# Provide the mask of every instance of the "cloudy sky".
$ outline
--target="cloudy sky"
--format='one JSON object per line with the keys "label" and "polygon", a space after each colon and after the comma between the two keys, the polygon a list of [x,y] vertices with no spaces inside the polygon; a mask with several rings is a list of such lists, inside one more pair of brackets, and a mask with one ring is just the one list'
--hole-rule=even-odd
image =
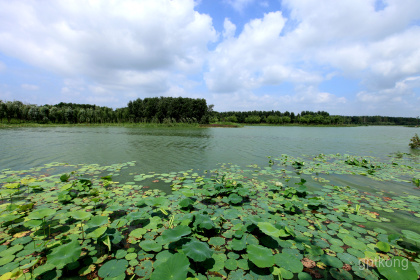
{"label": "cloudy sky", "polygon": [[420,0],[217,0],[92,0],[88,1],[34,0],[0,0],[0,100],[18,100],[32,104],[55,104],[59,102],[89,103],[117,108],[126,106],[128,100],[156,96],[178,96],[207,99],[209,104],[214,104],[217,111],[238,110],[274,110],[299,112],[303,110],[325,110],[332,114],[357,115],[419,116],[420,108]]}

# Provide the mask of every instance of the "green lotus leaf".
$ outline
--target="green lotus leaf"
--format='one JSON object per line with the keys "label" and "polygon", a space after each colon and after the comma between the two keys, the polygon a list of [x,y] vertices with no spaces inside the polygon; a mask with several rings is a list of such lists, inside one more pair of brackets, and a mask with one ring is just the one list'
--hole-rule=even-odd
{"label": "green lotus leaf", "polygon": [[127,254],[127,251],[122,249],[121,249],[117,251],[115,255],[115,258],[118,259],[124,258]]}
{"label": "green lotus leaf", "polygon": [[275,264],[278,266],[283,268],[294,273],[298,273],[302,271],[303,270],[303,266],[301,262],[298,258],[293,255],[288,254],[284,253],[280,253],[282,254],[278,254],[274,255]]}
{"label": "green lotus leaf", "polygon": [[195,227],[199,227],[203,229],[209,230],[216,227],[215,226],[215,225],[208,215],[198,214],[195,215],[195,220],[194,225]]}
{"label": "green lotus leaf", "polygon": [[141,211],[137,211],[139,212],[130,212],[126,217],[127,219],[131,221],[141,219],[146,217],[147,216],[145,212]]}
{"label": "green lotus leaf", "polygon": [[186,190],[181,190],[181,192],[184,196],[189,197],[195,196],[193,195],[195,194],[193,190],[189,189],[184,189]]}
{"label": "green lotus leaf", "polygon": [[236,251],[240,251],[246,248],[246,238],[244,237],[241,239],[233,239],[230,244],[231,248]]}
{"label": "green lotus leaf", "polygon": [[79,258],[81,253],[81,249],[82,249],[77,240],[76,240],[67,244],[59,246],[59,247],[53,249],[53,251],[48,255],[47,256],[47,260],[49,264],[54,264],[57,268],[61,269],[66,265],[73,262],[77,261]]}
{"label": "green lotus leaf", "polygon": [[178,253],[171,256],[164,262],[156,266],[152,274],[150,279],[153,280],[171,279],[174,280],[183,280],[187,279],[187,275],[190,263],[187,257],[180,253]]}
{"label": "green lotus leaf", "polygon": [[243,199],[242,197],[235,193],[231,193],[233,194],[230,194],[228,198],[231,203],[236,204],[241,203]]}
{"label": "green lotus leaf", "polygon": [[377,268],[380,274],[384,276],[389,280],[398,280],[402,279],[407,280],[417,280],[418,276],[416,271],[411,263],[408,259],[401,257],[394,257],[389,260],[382,263],[377,262]]}
{"label": "green lotus leaf", "polygon": [[63,182],[67,182],[70,177],[70,175],[66,174],[64,174],[60,176],[60,181]]}
{"label": "green lotus leaf", "polygon": [[130,232],[129,236],[133,237],[137,239],[140,239],[142,236],[143,235],[147,232],[147,230],[143,228],[138,228],[136,229],[131,232]]}
{"label": "green lotus leaf", "polygon": [[168,229],[163,232],[162,237],[165,242],[174,242],[179,240],[184,236],[186,236],[190,234],[191,233],[191,229],[187,226],[183,225],[181,225],[172,229]]}
{"label": "green lotus leaf", "polygon": [[229,270],[236,270],[238,266],[238,264],[236,260],[234,259],[228,259],[225,263],[225,268]]}
{"label": "green lotus leaf", "polygon": [[17,245],[10,247],[9,248],[5,250],[0,252],[0,257],[6,257],[10,255],[14,255],[17,252],[21,251],[24,247],[24,246],[20,244],[18,245]]}
{"label": "green lotus leaf", "polygon": [[56,210],[54,209],[45,208],[41,209],[37,209],[30,213],[28,216],[29,219],[42,219],[50,216],[56,213]]}
{"label": "green lotus leaf", "polygon": [[269,267],[273,267],[275,259],[271,250],[260,245],[248,245],[247,247],[247,251],[249,259],[252,262],[257,266],[261,268]]}
{"label": "green lotus leaf", "polygon": [[319,256],[324,254],[324,252],[321,247],[317,246],[313,245],[315,246],[312,246],[308,248],[306,248],[306,251],[311,255],[315,256]]}
{"label": "green lotus leaf", "polygon": [[193,240],[186,244],[182,247],[183,252],[190,258],[194,260],[194,261],[201,262],[211,257],[214,251],[210,249],[207,243],[201,242],[197,240],[193,239]]}
{"label": "green lotus leaf", "polygon": [[15,256],[16,255],[10,254],[12,255],[8,255],[0,258],[0,266],[2,266],[8,263],[9,263],[14,260]]}
{"label": "green lotus leaf", "polygon": [[126,255],[125,258],[125,259],[129,261],[134,259],[137,258],[137,253],[130,253]]}
{"label": "green lotus leaf", "polygon": [[106,216],[93,216],[86,224],[87,226],[92,228],[95,227],[99,227],[108,223],[108,217]]}
{"label": "green lotus leaf", "polygon": [[186,198],[184,199],[179,202],[179,206],[183,208],[186,208],[193,204],[193,200],[190,199],[190,198]]}
{"label": "green lotus leaf", "polygon": [[257,225],[261,231],[270,236],[277,237],[285,237],[290,235],[291,234],[287,234],[286,231],[282,230],[280,230],[273,225],[272,223],[266,222],[259,222]]}
{"label": "green lotus leaf", "polygon": [[55,266],[49,263],[46,263],[46,264],[39,266],[33,270],[33,274],[34,278],[36,278],[41,275],[48,271],[54,270]]}
{"label": "green lotus leaf", "polygon": [[173,254],[167,250],[163,250],[165,251],[162,251],[156,255],[156,261],[152,264],[156,267],[162,263],[165,263]]}
{"label": "green lotus leaf", "polygon": [[92,215],[91,213],[84,211],[73,211],[75,212],[71,212],[69,215],[75,219],[80,220],[88,220]]}
{"label": "green lotus leaf", "polygon": [[221,237],[212,237],[209,241],[208,243],[211,245],[216,246],[221,246],[225,244],[225,239]]}
{"label": "green lotus leaf", "polygon": [[162,246],[155,241],[153,240],[147,240],[139,243],[139,245],[143,250],[148,252],[151,251],[158,252],[162,250]]}
{"label": "green lotus leaf", "polygon": [[328,255],[325,254],[320,257],[321,262],[322,262],[328,266],[331,266],[337,268],[342,268],[343,266],[343,265],[342,261],[335,257]]}
{"label": "green lotus leaf", "polygon": [[358,215],[350,214],[349,213],[349,218],[354,221],[357,222],[367,222],[367,220],[363,217]]}
{"label": "green lotus leaf", "polygon": [[408,239],[415,242],[416,243],[420,243],[420,234],[417,233],[409,230],[402,230],[403,235]]}
{"label": "green lotus leaf", "polygon": [[0,218],[0,222],[3,223],[5,223],[13,221],[21,217],[23,215],[17,214],[9,214],[11,215],[7,215]]}
{"label": "green lotus leaf", "polygon": [[128,266],[128,261],[124,259],[114,259],[107,262],[102,266],[101,267],[98,272],[98,275],[103,278],[113,278],[117,277],[121,275],[125,275],[125,271]]}
{"label": "green lotus leaf", "polygon": [[87,238],[92,238],[97,239],[103,235],[107,229],[107,228],[105,225],[104,227],[100,227],[91,232],[87,235]]}
{"label": "green lotus leaf", "polygon": [[149,198],[145,201],[147,205],[156,207],[160,207],[167,203],[167,198],[163,197],[152,197],[154,198]]}
{"label": "green lotus leaf", "polygon": [[386,253],[390,251],[391,248],[389,244],[385,242],[380,241],[375,245],[379,248],[378,249]]}
{"label": "green lotus leaf", "polygon": [[334,268],[330,270],[330,273],[334,279],[341,280],[353,280],[353,276],[347,271],[341,268]]}

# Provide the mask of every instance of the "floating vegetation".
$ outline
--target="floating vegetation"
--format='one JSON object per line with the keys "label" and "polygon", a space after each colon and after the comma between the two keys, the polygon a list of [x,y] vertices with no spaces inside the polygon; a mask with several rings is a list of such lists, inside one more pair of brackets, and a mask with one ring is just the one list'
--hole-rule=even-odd
{"label": "floating vegetation", "polygon": [[[407,157],[394,158],[384,161],[370,157],[356,157],[345,155],[322,155],[298,158],[284,155],[277,159],[269,158],[269,167],[253,165],[243,168],[233,165],[224,165],[200,174],[192,170],[159,174],[154,173],[144,174],[131,173],[120,183],[124,169],[135,170],[135,163],[131,162],[109,166],[53,164],[24,171],[3,170],[0,174],[1,195],[0,208],[0,279],[68,279],[78,277],[89,279],[200,279],[399,279],[416,280],[420,274],[420,233],[416,223],[420,217],[420,202],[418,192],[419,164]],[[332,184],[327,174],[361,177],[370,182],[386,181],[404,184],[412,193],[372,189],[359,189],[344,185]],[[386,227],[405,221],[406,228]],[[153,188],[154,184],[173,191],[169,193]]]}

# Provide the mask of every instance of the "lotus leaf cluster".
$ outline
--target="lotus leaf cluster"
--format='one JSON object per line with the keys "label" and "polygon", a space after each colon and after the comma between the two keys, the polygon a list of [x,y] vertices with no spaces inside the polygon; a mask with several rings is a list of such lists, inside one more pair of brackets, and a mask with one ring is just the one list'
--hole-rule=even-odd
{"label": "lotus leaf cluster", "polygon": [[[417,159],[409,156],[381,158],[323,154],[296,158],[284,155],[278,158],[269,157],[268,166],[251,165],[243,167],[230,164],[221,164],[218,168],[201,173],[192,170],[163,173],[139,174],[134,162],[105,166],[95,165],[74,165],[54,163],[41,167],[21,171],[2,170],[0,174],[0,279],[119,279],[330,279],[398,279],[417,280],[420,274],[420,232],[418,225],[420,214],[419,189],[412,184],[420,173]],[[157,182],[172,192],[166,192],[152,186]]]}

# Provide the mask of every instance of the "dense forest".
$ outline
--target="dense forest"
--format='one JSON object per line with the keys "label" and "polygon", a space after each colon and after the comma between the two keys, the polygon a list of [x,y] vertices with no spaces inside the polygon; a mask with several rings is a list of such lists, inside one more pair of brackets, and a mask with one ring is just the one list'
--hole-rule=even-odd
{"label": "dense forest", "polygon": [[323,111],[314,112],[310,111],[303,111],[297,114],[293,112],[268,111],[218,112],[213,110],[214,105],[207,105],[206,99],[197,99],[177,97],[156,97],[152,98],[138,99],[128,102],[127,107],[114,109],[107,107],[85,104],[61,103],[54,105],[37,105],[25,104],[19,101],[0,101],[0,122],[15,123],[24,123],[28,122],[48,124],[105,123],[140,123],[199,123],[204,124],[222,122],[228,122],[250,124],[292,124],[315,125],[419,125],[419,118],[375,116],[344,116],[332,115]]}

